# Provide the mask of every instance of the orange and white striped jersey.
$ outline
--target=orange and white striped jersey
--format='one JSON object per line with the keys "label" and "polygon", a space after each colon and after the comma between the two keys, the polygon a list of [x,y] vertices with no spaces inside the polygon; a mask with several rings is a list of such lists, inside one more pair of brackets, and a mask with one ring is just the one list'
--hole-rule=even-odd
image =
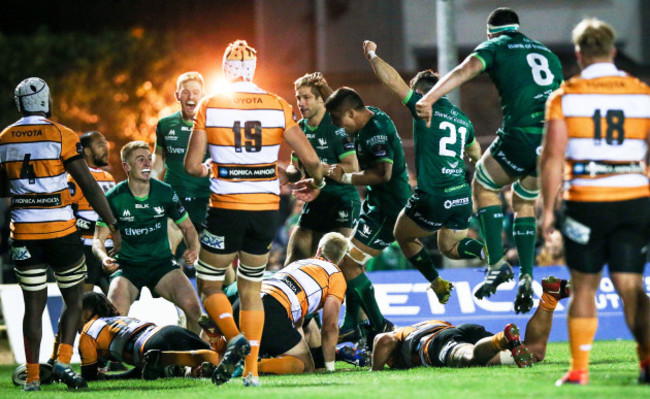
{"label": "orange and white striped jersey", "polygon": [[341,270],[334,264],[322,258],[312,258],[294,262],[272,275],[272,277],[263,281],[261,292],[273,297],[286,308],[288,315],[294,323],[309,314],[321,310],[327,297],[332,296],[342,303],[344,298],[347,286]]}
{"label": "orange and white striped jersey", "polygon": [[275,94],[264,91],[251,82],[238,82],[231,84],[232,92],[221,93],[202,99],[194,121],[194,129],[207,131],[208,150],[211,157],[211,195],[210,206],[216,208],[259,211],[279,209],[279,198],[280,190],[277,165],[280,146],[285,129],[298,125],[294,120],[291,106],[283,99]]}
{"label": "orange and white striped jersey", "polygon": [[565,82],[547,100],[546,120],[564,119],[568,130],[568,140],[566,151],[565,179],[567,187],[564,192],[564,200],[597,202],[620,201],[650,196],[650,190],[644,161],[647,153],[647,142],[650,131],[650,88],[642,82],[620,71],[611,63],[598,63],[585,68],[580,75]]}
{"label": "orange and white striped jersey", "polygon": [[135,365],[140,362],[144,345],[149,338],[159,331],[161,327],[156,327],[155,324],[124,316],[99,318],[95,317],[85,324],[79,337],[79,349],[82,366],[95,364],[99,358],[109,358]]}
{"label": "orange and white striped jersey", "polygon": [[[88,201],[85,197],[81,189],[70,174],[68,174],[67,181],[72,200],[74,213],[77,220],[77,227],[81,234],[84,245],[92,246],[93,236],[94,236],[95,224],[99,216],[90,205]],[[114,178],[109,172],[99,169],[89,167],[90,172],[97,182],[105,194],[116,185]],[[108,239],[105,244],[106,247],[112,247],[112,240]]]}
{"label": "orange and white striped jersey", "polygon": [[7,180],[12,199],[11,208],[11,229],[12,237],[17,240],[36,240],[63,237],[76,231],[64,163],[83,157],[78,135],[65,126],[48,120],[42,116],[27,116],[19,120],[0,133],[0,171]]}

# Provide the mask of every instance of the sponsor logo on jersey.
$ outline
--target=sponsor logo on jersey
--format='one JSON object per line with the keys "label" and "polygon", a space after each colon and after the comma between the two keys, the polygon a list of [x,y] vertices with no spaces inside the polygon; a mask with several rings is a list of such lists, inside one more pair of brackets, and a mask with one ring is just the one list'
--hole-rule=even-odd
{"label": "sponsor logo on jersey", "polygon": [[370,227],[370,226],[364,224],[360,232],[359,233],[361,236],[366,238],[370,236],[372,234],[372,230]]}
{"label": "sponsor logo on jersey", "polygon": [[263,102],[261,98],[259,97],[249,97],[245,98],[234,98],[234,103],[237,104],[262,104]]}
{"label": "sponsor logo on jersey", "polygon": [[85,219],[79,217],[76,221],[76,225],[79,230],[87,231],[92,229],[94,223]]}
{"label": "sponsor logo on jersey", "polygon": [[463,197],[465,198],[460,198],[452,200],[447,200],[443,203],[444,209],[448,209],[459,206],[467,205],[471,202],[470,201],[469,197]]}
{"label": "sponsor logo on jersey", "polygon": [[153,208],[156,213],[157,214],[153,216],[155,217],[160,217],[164,216],[165,212],[165,209],[161,206],[156,206]]}
{"label": "sponsor logo on jersey", "polygon": [[136,203],[135,206],[136,209],[147,209],[149,208],[149,204],[148,203],[142,204]]}
{"label": "sponsor logo on jersey", "polygon": [[206,230],[203,230],[200,239],[201,243],[211,248],[221,250],[225,250],[225,240],[223,236],[218,236],[213,234]]}
{"label": "sponsor logo on jersey", "polygon": [[15,261],[22,261],[31,258],[31,255],[26,247],[16,247],[12,246],[11,249],[11,258]]}
{"label": "sponsor logo on jersey", "polygon": [[183,126],[181,128],[182,131],[191,131],[192,129],[191,127]]}
{"label": "sponsor logo on jersey", "polygon": [[456,168],[458,166],[459,162],[460,161],[455,161],[457,162],[449,162],[449,167],[452,168]]}
{"label": "sponsor logo on jersey", "polygon": [[442,174],[451,175],[461,174],[465,171],[464,170],[463,168],[448,168],[444,167],[440,169]]}
{"label": "sponsor logo on jersey", "polygon": [[170,154],[184,154],[186,150],[185,148],[181,147],[167,146],[167,152]]}
{"label": "sponsor logo on jersey", "polygon": [[176,134],[174,129],[170,129],[168,133],[169,136],[175,136]]}
{"label": "sponsor logo on jersey", "polygon": [[12,131],[12,137],[33,137],[42,136],[43,134],[41,130],[27,130],[25,131]]}
{"label": "sponsor logo on jersey", "polygon": [[373,242],[373,244],[379,245],[383,247],[387,247],[391,244],[379,239],[375,239]]}
{"label": "sponsor logo on jersey", "polygon": [[338,210],[338,216],[337,221],[344,221],[348,220],[349,214],[350,213],[344,210],[340,210],[339,212]]}
{"label": "sponsor logo on jersey", "polygon": [[17,207],[56,207],[62,205],[62,201],[60,193],[56,193],[52,194],[42,194],[16,195],[12,196],[12,206]]}
{"label": "sponsor logo on jersey", "polygon": [[268,180],[276,178],[276,169],[275,165],[263,165],[259,166],[255,165],[219,165],[218,170],[218,174],[221,179],[232,180]]}
{"label": "sponsor logo on jersey", "polygon": [[123,229],[124,234],[127,236],[140,236],[149,234],[162,228],[162,226],[161,222],[158,222],[154,225],[149,227],[139,228],[134,228],[128,227]]}
{"label": "sponsor logo on jersey", "polygon": [[129,222],[134,220],[134,215],[133,217],[128,209],[125,209],[119,219],[122,221],[129,221]]}
{"label": "sponsor logo on jersey", "polygon": [[319,149],[326,149],[327,147],[327,140],[323,138],[318,138],[318,143],[320,144],[316,147]]}
{"label": "sponsor logo on jersey", "polygon": [[316,135],[313,133],[307,133],[306,136],[308,139],[312,139],[316,138]]}

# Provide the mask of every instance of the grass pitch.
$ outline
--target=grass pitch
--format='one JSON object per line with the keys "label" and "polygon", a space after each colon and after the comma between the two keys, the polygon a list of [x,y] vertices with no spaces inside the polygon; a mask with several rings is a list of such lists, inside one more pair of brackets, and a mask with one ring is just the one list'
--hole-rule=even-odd
{"label": "grass pitch", "polygon": [[568,343],[549,343],[546,361],[527,369],[519,369],[514,366],[483,368],[451,369],[420,368],[402,371],[369,372],[367,368],[355,368],[341,362],[337,363],[338,372],[288,376],[263,376],[261,388],[244,388],[240,378],[218,387],[207,380],[183,379],[179,378],[153,381],[131,381],[91,382],[87,391],[71,392],[62,384],[43,386],[41,393],[24,393],[12,384],[11,377],[14,366],[0,366],[0,398],[35,396],[42,398],[59,398],[64,397],[122,399],[201,398],[216,397],[220,399],[233,398],[254,398],[258,399],[283,398],[320,398],[427,399],[431,398],[454,399],[474,398],[478,399],[563,398],[615,398],[619,399],[650,398],[650,386],[637,384],[638,366],[634,341],[597,341],[591,354],[590,384],[586,386],[569,386],[555,387],[553,383],[567,371],[569,358]]}

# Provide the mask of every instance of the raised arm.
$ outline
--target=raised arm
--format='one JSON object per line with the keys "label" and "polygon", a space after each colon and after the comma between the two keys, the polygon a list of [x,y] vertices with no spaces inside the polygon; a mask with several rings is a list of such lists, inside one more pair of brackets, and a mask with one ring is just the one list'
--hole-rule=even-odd
{"label": "raised arm", "polygon": [[392,66],[376,55],[377,44],[373,42],[366,40],[363,44],[364,53],[378,79],[394,93],[399,99],[401,101],[405,99],[410,89],[406,82],[402,78],[399,74]]}
{"label": "raised arm", "polygon": [[470,54],[464,61],[451,71],[442,77],[434,87],[430,89],[428,93],[416,103],[416,110],[418,114],[423,120],[427,121],[427,125],[429,128],[432,111],[432,105],[440,98],[456,88],[480,74],[483,70],[483,63],[477,58]]}

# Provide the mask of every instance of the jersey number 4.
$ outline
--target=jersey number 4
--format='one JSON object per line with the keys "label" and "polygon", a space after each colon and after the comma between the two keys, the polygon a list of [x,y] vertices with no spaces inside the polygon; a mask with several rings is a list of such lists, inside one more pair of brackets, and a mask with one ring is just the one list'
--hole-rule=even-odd
{"label": "jersey number 4", "polygon": [[242,126],[240,121],[236,121],[233,126],[232,130],[234,133],[234,145],[236,153],[242,152],[242,148],[245,148],[246,152],[260,152],[262,145],[262,125],[260,121],[248,121],[244,122],[243,131],[242,130]]}
{"label": "jersey number 4", "polygon": [[23,160],[21,167],[20,175],[20,179],[28,179],[29,184],[35,184],[36,176],[33,164],[30,163],[31,157],[31,153],[26,153]]}

